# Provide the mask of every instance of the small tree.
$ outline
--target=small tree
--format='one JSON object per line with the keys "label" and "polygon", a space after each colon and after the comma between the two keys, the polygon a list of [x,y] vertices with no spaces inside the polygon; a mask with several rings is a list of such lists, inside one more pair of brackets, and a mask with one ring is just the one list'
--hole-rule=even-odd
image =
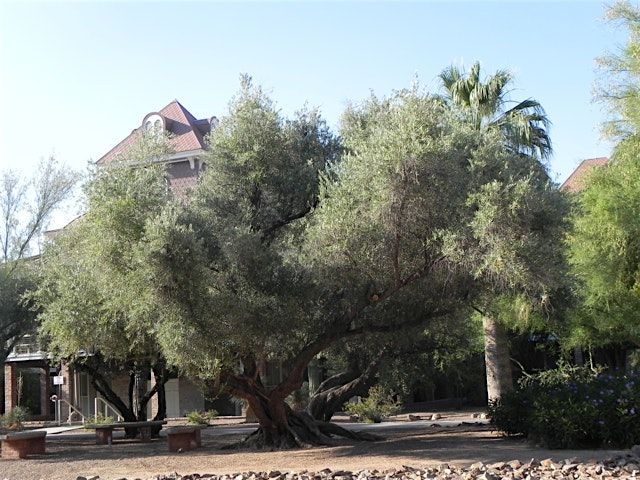
{"label": "small tree", "polygon": [[77,173],[58,163],[55,158],[50,157],[41,162],[33,176],[29,180],[11,171],[0,172],[0,347],[0,363],[3,363],[17,341],[34,328],[33,320],[35,316],[23,299],[24,293],[34,285],[34,263],[27,261],[36,250],[34,244],[40,237],[58,207],[69,198],[77,181]]}
{"label": "small tree", "polygon": [[[165,138],[145,138],[117,163],[97,170],[85,188],[87,211],[83,217],[61,231],[44,253],[42,279],[33,297],[41,311],[39,316],[41,335],[56,358],[71,362],[76,369],[89,373],[93,387],[117,409],[126,421],[146,420],[146,406],[152,396],[158,394],[160,407],[156,418],[164,418],[167,409],[164,400],[164,383],[169,379],[170,371],[159,349],[155,335],[155,327],[158,309],[148,294],[148,281],[140,267],[140,257],[144,251],[148,225],[172,201],[163,166],[149,160],[161,158],[169,152]],[[115,373],[127,374],[130,379],[127,399],[121,399],[110,386],[109,377]],[[155,373],[156,383],[147,393],[146,375],[150,369]],[[137,431],[131,430],[127,434],[134,435]]]}

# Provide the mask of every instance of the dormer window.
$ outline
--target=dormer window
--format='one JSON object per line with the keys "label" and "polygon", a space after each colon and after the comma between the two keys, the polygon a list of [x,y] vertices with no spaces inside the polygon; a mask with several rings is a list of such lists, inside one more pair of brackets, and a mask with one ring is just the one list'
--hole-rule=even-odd
{"label": "dormer window", "polygon": [[165,130],[165,120],[160,114],[156,113],[149,113],[143,120],[142,126],[145,134],[149,134],[158,135]]}

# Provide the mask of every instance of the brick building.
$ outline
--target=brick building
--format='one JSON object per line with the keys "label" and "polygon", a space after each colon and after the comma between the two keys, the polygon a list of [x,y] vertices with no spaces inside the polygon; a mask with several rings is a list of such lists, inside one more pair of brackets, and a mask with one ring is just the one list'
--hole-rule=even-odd
{"label": "brick building", "polygon": [[588,159],[582,161],[563,183],[560,188],[562,190],[574,193],[579,192],[583,187],[586,176],[595,168],[605,166],[610,160],[606,157],[600,157],[596,158]]}

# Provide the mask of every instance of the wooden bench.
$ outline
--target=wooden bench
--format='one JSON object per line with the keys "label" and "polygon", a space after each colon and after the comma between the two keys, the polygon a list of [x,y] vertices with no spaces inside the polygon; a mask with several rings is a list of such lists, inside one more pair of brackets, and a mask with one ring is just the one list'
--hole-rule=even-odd
{"label": "wooden bench", "polygon": [[208,427],[206,425],[195,425],[191,426],[178,426],[170,428],[166,430],[168,447],[169,451],[173,452],[190,450],[201,447],[201,430]]}
{"label": "wooden bench", "polygon": [[23,431],[21,432],[13,432],[0,436],[2,443],[2,458],[9,459],[14,459],[18,458],[23,459],[32,454],[45,454],[45,443],[46,431]]}
{"label": "wooden bench", "polygon": [[112,444],[112,434],[114,429],[138,428],[140,432],[140,440],[143,442],[151,442],[152,427],[161,427],[167,423],[166,419],[157,421],[122,422],[117,423],[100,425],[91,425],[91,428],[95,428],[96,438],[96,444],[99,445]]}

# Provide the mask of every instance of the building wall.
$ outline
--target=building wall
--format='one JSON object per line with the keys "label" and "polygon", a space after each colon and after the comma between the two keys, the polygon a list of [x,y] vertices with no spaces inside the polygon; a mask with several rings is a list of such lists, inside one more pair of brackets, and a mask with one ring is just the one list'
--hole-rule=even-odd
{"label": "building wall", "polygon": [[125,374],[115,375],[116,376],[111,377],[110,382],[111,387],[114,392],[126,403],[128,403],[128,388],[130,379],[128,375]]}
{"label": "building wall", "polygon": [[199,388],[191,382],[183,378],[179,378],[179,395],[180,407],[179,405],[180,416],[184,416],[189,412],[196,410],[200,411],[204,410],[205,404],[204,396]]}
{"label": "building wall", "polygon": [[190,161],[184,161],[172,163],[168,165],[167,172],[171,188],[178,197],[186,198],[191,190],[195,187],[199,173],[201,173],[199,160],[195,158],[192,169]]}

